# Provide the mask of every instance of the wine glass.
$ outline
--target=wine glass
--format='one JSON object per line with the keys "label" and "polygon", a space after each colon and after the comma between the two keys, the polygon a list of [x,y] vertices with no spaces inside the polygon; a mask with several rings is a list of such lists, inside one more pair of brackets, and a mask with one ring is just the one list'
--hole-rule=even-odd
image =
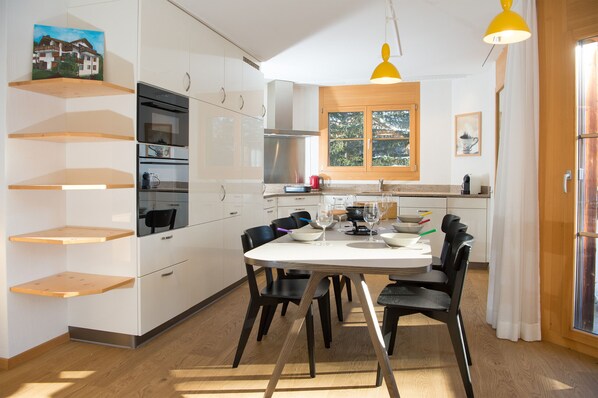
{"label": "wine glass", "polygon": [[326,228],[332,224],[333,220],[333,208],[332,204],[328,203],[320,203],[318,207],[317,223],[323,230],[323,245],[326,245]]}
{"label": "wine glass", "polygon": [[333,200],[333,210],[332,208],[333,215],[338,221],[339,225],[338,230],[340,231],[342,230],[342,226],[341,224],[343,219],[346,219],[347,210],[346,209],[346,201],[344,197],[334,197]]}
{"label": "wine glass", "polygon": [[385,192],[381,194],[381,199],[379,202],[379,204],[380,220],[385,219],[385,218],[389,211],[392,203],[392,196],[389,192]]}
{"label": "wine glass", "polygon": [[364,221],[367,221],[370,231],[370,236],[368,240],[369,242],[373,242],[373,225],[379,221],[380,217],[380,213],[377,202],[367,202],[365,205],[363,215]]}

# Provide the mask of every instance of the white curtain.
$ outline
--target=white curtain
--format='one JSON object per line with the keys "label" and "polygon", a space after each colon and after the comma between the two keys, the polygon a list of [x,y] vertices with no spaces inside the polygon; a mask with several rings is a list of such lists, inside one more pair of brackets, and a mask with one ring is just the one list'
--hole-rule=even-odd
{"label": "white curtain", "polygon": [[497,337],[516,341],[520,338],[527,341],[541,340],[539,260],[539,208],[538,195],[539,101],[537,26],[535,0],[522,0],[521,14],[532,31],[532,37],[526,41],[509,45],[505,80],[505,101],[503,109],[503,127],[501,131],[496,182],[487,309],[487,320],[496,330]]}

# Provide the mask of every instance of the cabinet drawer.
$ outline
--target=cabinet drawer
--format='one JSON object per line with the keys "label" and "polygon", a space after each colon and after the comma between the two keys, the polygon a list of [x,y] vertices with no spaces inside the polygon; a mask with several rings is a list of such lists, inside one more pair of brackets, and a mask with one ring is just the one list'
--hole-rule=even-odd
{"label": "cabinet drawer", "polygon": [[296,206],[291,206],[279,207],[277,212],[278,216],[277,218],[289,217],[292,213],[300,211],[305,211],[309,212],[312,218],[316,218],[318,210],[318,205],[306,206],[302,206],[298,205]]}
{"label": "cabinet drawer", "polygon": [[310,196],[286,196],[278,198],[278,206],[311,206],[318,205],[320,201],[320,195],[312,195]]}
{"label": "cabinet drawer", "polygon": [[446,209],[447,205],[447,201],[446,198],[417,197],[399,197],[399,207],[402,208],[404,207],[415,208],[422,210],[428,210],[432,208],[437,208]]}
{"label": "cabinet drawer", "polygon": [[144,334],[181,313],[201,301],[195,292],[197,288],[197,284],[202,278],[199,267],[194,267],[190,260],[185,262],[172,266],[139,278],[140,312],[140,334]]}
{"label": "cabinet drawer", "polygon": [[277,204],[277,198],[275,197],[272,197],[268,198],[264,198],[263,201],[263,207],[264,209],[268,209],[276,206]]}
{"label": "cabinet drawer", "polygon": [[237,217],[242,215],[243,205],[241,204],[225,204],[224,206],[224,210],[223,217],[226,218],[233,217]]}
{"label": "cabinet drawer", "polygon": [[474,209],[487,209],[487,198],[448,198],[448,207],[451,208]]}
{"label": "cabinet drawer", "polygon": [[138,275],[142,276],[162,269],[184,261],[188,259],[187,251],[185,243],[185,229],[180,229],[151,235],[139,238],[139,270]]}

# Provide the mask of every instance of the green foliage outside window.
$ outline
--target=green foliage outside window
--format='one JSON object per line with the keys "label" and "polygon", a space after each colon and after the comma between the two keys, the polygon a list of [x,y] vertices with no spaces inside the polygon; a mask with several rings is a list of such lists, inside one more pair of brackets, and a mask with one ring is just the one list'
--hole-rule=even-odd
{"label": "green foliage outside window", "polygon": [[363,166],[364,162],[364,150],[363,146],[364,128],[364,112],[329,112],[328,117],[329,158],[329,166]]}

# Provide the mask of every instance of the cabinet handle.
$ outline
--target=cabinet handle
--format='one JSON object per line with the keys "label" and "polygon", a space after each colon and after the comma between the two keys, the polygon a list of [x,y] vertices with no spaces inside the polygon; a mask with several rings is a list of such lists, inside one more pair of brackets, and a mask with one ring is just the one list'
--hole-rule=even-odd
{"label": "cabinet handle", "polygon": [[262,117],[265,117],[266,113],[266,109],[265,105],[262,104]]}
{"label": "cabinet handle", "polygon": [[181,205],[177,204],[169,204],[170,207],[178,207]]}
{"label": "cabinet handle", "polygon": [[305,208],[296,208],[293,210],[298,211],[303,211],[307,209]]}
{"label": "cabinet handle", "polygon": [[296,197],[295,199],[296,201],[301,200],[305,200],[305,198],[303,197]]}
{"label": "cabinet handle", "polygon": [[239,96],[241,101],[240,110],[242,110],[244,106],[244,99],[242,95]]}
{"label": "cabinet handle", "polygon": [[237,215],[238,213],[238,211],[234,211],[236,212],[229,212],[229,215],[233,216],[231,215]]}
{"label": "cabinet handle", "polygon": [[221,87],[221,90],[222,96],[221,102],[223,105],[226,99],[226,92],[224,88],[225,87]]}
{"label": "cabinet handle", "polygon": [[224,186],[222,184],[221,187],[221,192],[222,194],[221,201],[224,201],[226,197],[226,190]]}
{"label": "cabinet handle", "polygon": [[166,277],[172,275],[173,275],[174,271],[172,271],[165,273],[161,274],[161,277]]}
{"label": "cabinet handle", "polygon": [[160,239],[162,240],[168,240],[173,238],[173,235],[167,235],[169,236],[165,236]]}
{"label": "cabinet handle", "polygon": [[187,86],[185,90],[185,91],[189,91],[191,84],[191,77],[189,73],[187,72],[184,74],[187,76],[188,82]]}

